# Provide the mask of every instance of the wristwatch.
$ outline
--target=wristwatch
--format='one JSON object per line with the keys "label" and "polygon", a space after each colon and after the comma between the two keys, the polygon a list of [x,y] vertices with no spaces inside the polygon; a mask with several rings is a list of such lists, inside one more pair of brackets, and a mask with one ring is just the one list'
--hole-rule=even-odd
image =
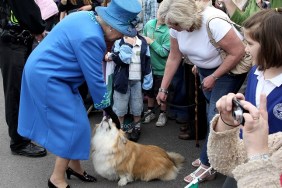
{"label": "wristwatch", "polygon": [[269,158],[269,154],[258,154],[260,155],[256,155],[249,157],[249,161],[262,160],[267,161]]}
{"label": "wristwatch", "polygon": [[167,95],[168,94],[168,90],[163,88],[159,88],[159,92],[165,93]]}

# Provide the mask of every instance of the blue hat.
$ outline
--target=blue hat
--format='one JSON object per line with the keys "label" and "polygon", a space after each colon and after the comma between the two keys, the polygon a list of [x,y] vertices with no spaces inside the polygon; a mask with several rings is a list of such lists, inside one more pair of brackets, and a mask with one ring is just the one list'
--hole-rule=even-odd
{"label": "blue hat", "polygon": [[137,32],[135,28],[137,24],[137,16],[141,11],[141,4],[137,1],[139,0],[112,0],[109,6],[107,7],[102,7],[100,6],[95,8],[95,10],[100,17],[110,26],[121,33],[126,36],[132,37],[136,36]]}

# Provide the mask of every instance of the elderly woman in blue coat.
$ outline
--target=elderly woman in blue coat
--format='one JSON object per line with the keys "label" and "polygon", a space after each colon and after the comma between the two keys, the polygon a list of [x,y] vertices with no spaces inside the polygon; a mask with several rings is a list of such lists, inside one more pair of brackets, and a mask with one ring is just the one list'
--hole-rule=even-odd
{"label": "elderly woman in blue coat", "polygon": [[31,139],[43,146],[49,151],[56,155],[56,160],[54,170],[48,182],[48,187],[69,187],[65,179],[65,172],[68,178],[73,175],[84,181],[92,182],[96,181],[95,177],[88,175],[82,168],[79,160],[86,160],[89,158],[90,148],[91,130],[89,121],[78,88],[86,80],[96,109],[104,109],[119,127],[119,122],[115,113],[111,110],[109,97],[105,83],[102,68],[102,62],[106,49],[106,45],[105,41],[113,41],[119,39],[124,35],[133,37],[137,34],[134,23],[137,15],[141,10],[141,6],[137,0],[112,0],[109,7],[96,7],[97,16],[92,12],[84,11],[73,14],[67,17],[54,28],[33,52],[28,59],[23,72],[21,94],[18,132],[23,136]]}

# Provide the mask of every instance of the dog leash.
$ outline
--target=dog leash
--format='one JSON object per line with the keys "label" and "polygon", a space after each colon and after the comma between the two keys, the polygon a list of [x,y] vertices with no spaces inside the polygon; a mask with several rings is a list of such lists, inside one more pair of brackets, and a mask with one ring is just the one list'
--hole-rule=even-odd
{"label": "dog leash", "polygon": [[[195,107],[197,104],[193,103],[195,104],[187,105],[178,105],[167,102],[166,103],[167,107],[168,106],[180,108],[188,108]],[[198,105],[206,103],[204,102],[200,102],[199,104],[198,102]]]}
{"label": "dog leash", "polygon": [[145,118],[152,114],[153,113],[155,113],[158,108],[160,108],[161,105],[157,105],[157,106],[153,108],[150,112],[145,114],[139,121],[130,123],[131,124],[123,125],[122,131],[123,130],[124,132],[128,132],[127,133],[132,131],[132,130],[135,126],[136,125],[140,123],[145,120]]}
{"label": "dog leash", "polygon": [[[155,113],[158,108],[160,108],[161,105],[157,105],[157,106],[153,108],[150,112],[145,114],[139,121],[130,123],[130,124],[123,125],[123,128],[122,128],[124,132],[130,132],[135,126],[136,125],[139,123],[140,123],[145,120],[145,118],[152,114],[153,113]],[[181,108],[189,108],[197,106],[195,105],[197,104],[185,105],[186,106],[181,105],[177,105],[167,102],[166,103],[167,106],[171,106]],[[198,105],[201,104],[200,102]]]}

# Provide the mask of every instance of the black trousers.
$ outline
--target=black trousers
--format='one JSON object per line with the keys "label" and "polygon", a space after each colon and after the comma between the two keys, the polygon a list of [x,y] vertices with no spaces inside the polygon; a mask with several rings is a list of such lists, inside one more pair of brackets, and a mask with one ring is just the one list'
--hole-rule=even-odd
{"label": "black trousers", "polygon": [[30,52],[31,47],[23,44],[16,44],[9,42],[5,43],[0,40],[0,61],[1,71],[3,79],[3,83],[5,102],[5,115],[6,121],[8,128],[9,135],[11,139],[10,148],[12,149],[16,149],[30,142],[31,141],[19,135],[17,131],[18,125],[19,104],[20,98],[20,94],[22,74],[25,63]]}

